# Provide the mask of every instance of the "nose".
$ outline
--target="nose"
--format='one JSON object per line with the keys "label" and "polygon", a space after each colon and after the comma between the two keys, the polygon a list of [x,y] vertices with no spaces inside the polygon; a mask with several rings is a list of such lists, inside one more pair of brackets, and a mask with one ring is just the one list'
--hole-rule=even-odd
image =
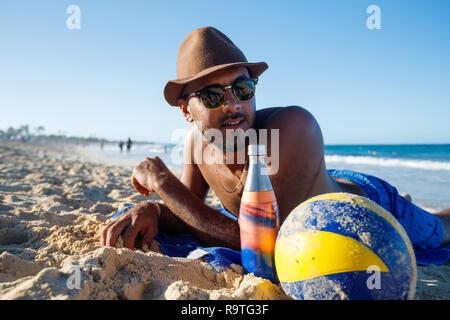
{"label": "nose", "polygon": [[225,91],[225,96],[222,109],[224,113],[230,113],[234,114],[235,113],[241,109],[241,103],[234,95],[231,89],[229,89]]}

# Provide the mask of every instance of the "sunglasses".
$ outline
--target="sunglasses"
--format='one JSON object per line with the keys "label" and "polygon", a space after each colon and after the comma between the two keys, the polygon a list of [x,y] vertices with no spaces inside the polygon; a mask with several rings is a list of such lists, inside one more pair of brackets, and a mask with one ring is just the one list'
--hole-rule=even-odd
{"label": "sunglasses", "polygon": [[225,97],[225,93],[227,89],[232,89],[233,94],[239,101],[244,102],[251,100],[255,95],[255,87],[258,82],[258,78],[243,78],[235,80],[232,84],[227,86],[215,85],[211,85],[199,90],[186,95],[188,98],[191,97],[196,96],[200,98],[204,106],[209,109],[215,109],[219,107],[223,104]]}

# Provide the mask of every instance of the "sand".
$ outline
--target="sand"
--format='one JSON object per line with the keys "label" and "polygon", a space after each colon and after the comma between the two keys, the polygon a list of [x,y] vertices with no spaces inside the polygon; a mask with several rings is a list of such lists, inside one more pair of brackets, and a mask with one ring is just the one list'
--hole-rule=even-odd
{"label": "sand", "polygon": [[[136,204],[149,199],[137,194],[130,182],[132,164],[109,163],[105,165],[74,150],[72,145],[64,147],[24,144],[13,142],[0,142],[0,299],[288,299],[281,287],[249,274],[243,274],[242,267],[235,265],[227,271],[219,272],[206,262],[183,258],[172,258],[162,254],[156,241],[145,251],[122,248],[102,247],[100,243],[99,230],[104,226],[108,216],[130,204]],[[415,299],[450,299],[450,262],[440,266],[418,267],[418,277]],[[207,198],[207,203],[212,206],[220,204],[212,191]],[[150,198],[161,201],[155,193]]]}

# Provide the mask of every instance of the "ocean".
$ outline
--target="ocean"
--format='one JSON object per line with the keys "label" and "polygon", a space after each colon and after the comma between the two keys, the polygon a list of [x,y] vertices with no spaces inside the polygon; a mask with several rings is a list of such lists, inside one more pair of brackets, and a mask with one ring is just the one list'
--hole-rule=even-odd
{"label": "ocean", "polygon": [[431,212],[436,212],[450,207],[450,144],[442,145],[428,145],[330,145],[325,147],[325,157],[327,168],[332,169],[348,169],[376,176],[388,182],[397,188],[400,193],[406,192],[411,195],[414,203]]}
{"label": "ocean", "polygon": [[[429,144],[428,145],[325,145],[325,160],[328,169],[347,169],[376,176],[388,182],[397,188],[400,193],[406,192],[411,195],[414,203],[431,212],[436,212],[450,207],[450,144],[440,145]],[[159,156],[169,167],[181,170],[181,163],[182,147],[178,145],[153,143],[155,144],[134,144],[129,153],[125,150],[121,153],[117,144],[106,144],[102,150],[99,145],[88,146],[98,156],[103,158],[127,160],[131,165],[138,163],[147,157]]]}

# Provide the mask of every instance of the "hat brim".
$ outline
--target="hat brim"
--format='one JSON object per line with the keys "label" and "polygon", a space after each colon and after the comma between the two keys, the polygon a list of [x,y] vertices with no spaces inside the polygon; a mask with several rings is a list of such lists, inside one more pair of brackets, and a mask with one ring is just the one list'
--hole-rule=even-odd
{"label": "hat brim", "polygon": [[194,76],[186,78],[179,79],[168,81],[164,89],[164,96],[169,105],[174,106],[178,106],[178,100],[181,96],[184,88],[187,84],[193,81],[198,80],[216,71],[221,70],[231,69],[242,66],[248,68],[251,76],[253,77],[257,77],[263,73],[268,67],[267,63],[263,62],[252,63],[244,62],[235,62],[237,63],[232,63],[220,65],[205,69],[198,73]]}

